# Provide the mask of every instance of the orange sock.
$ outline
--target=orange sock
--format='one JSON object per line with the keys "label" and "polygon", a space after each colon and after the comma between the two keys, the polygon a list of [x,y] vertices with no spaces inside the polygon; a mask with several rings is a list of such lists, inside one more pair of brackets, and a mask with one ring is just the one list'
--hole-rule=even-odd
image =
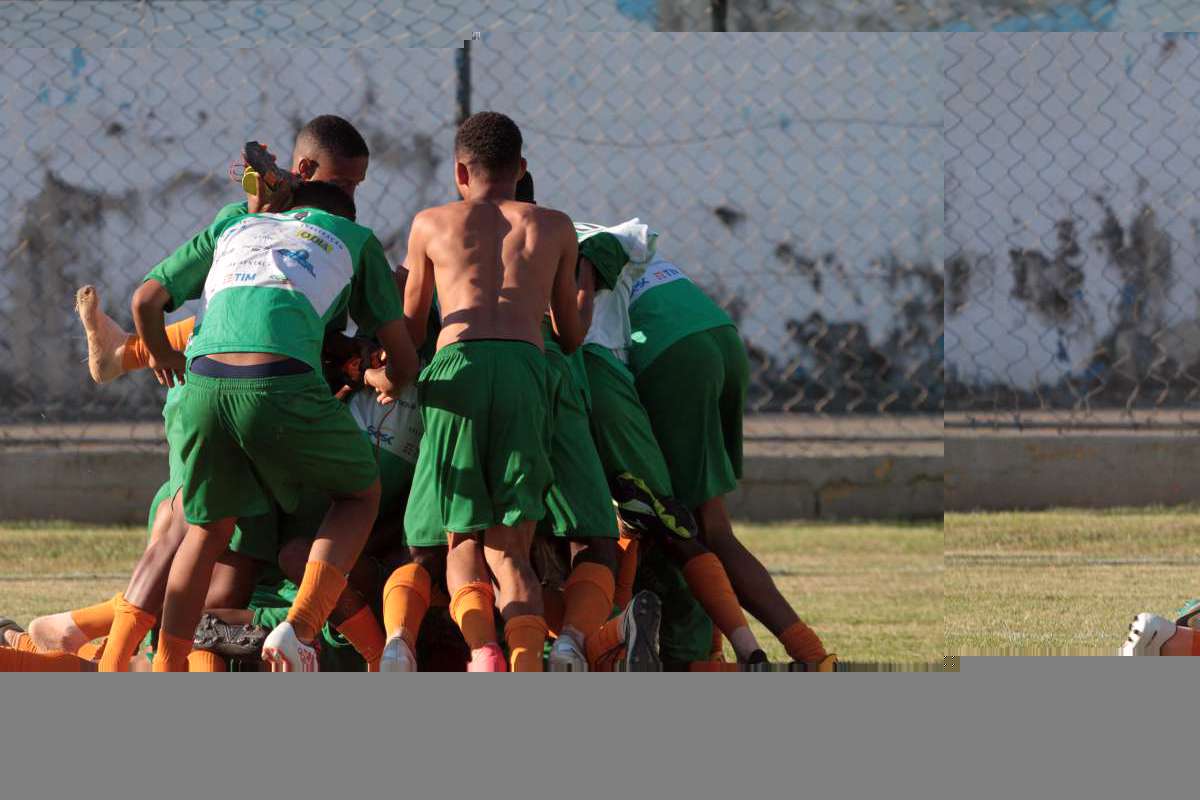
{"label": "orange sock", "polygon": [[[141,338],[135,334],[127,338],[123,352],[122,361],[122,369],[127,372],[149,367],[149,352]],[[183,353],[194,329],[195,317],[191,317],[167,326],[165,330],[172,349]]]}
{"label": "orange sock", "polygon": [[614,596],[614,604],[618,607],[623,609],[632,600],[633,588],[637,573],[639,548],[638,540],[627,537],[622,537],[617,541],[621,551],[619,559]]}
{"label": "orange sock", "polygon": [[83,672],[85,660],[75,655],[63,652],[40,653],[21,651],[11,648],[0,648],[0,672]]}
{"label": "orange sock", "polygon": [[497,643],[494,615],[494,590],[490,584],[482,582],[471,582],[456,591],[451,599],[450,612],[452,617],[458,625],[470,649],[474,650],[486,644]]}
{"label": "orange sock", "polygon": [[541,615],[521,615],[508,620],[505,625],[505,637],[510,653],[510,672],[543,672],[543,654],[547,631],[547,624]]}
{"label": "orange sock", "polygon": [[187,672],[189,668],[189,657],[192,651],[193,640],[179,637],[160,631],[158,645],[153,664],[153,672]]}
{"label": "orange sock", "polygon": [[565,608],[562,626],[570,626],[583,633],[585,638],[594,634],[612,613],[615,588],[615,577],[611,570],[597,563],[583,562],[573,569],[564,586],[563,592]]}
{"label": "orange sock", "polygon": [[325,562],[315,560],[307,562],[305,572],[296,597],[286,619],[292,624],[298,637],[305,642],[311,642],[323,627],[347,583],[346,575],[333,565]]}
{"label": "orange sock", "polygon": [[560,635],[564,621],[565,607],[565,601],[562,589],[553,588],[546,586],[542,586],[542,594],[544,613],[544,618],[547,624],[549,635],[556,638]]}
{"label": "orange sock", "polygon": [[333,627],[344,636],[368,664],[368,671],[377,672],[385,641],[383,629],[369,606],[365,605],[356,613]]}
{"label": "orange sock", "polygon": [[228,671],[226,662],[221,656],[206,650],[192,650],[187,657],[187,671],[194,672],[224,673]]}
{"label": "orange sock", "polygon": [[603,623],[585,642],[585,648],[590,667],[597,671],[607,671],[600,668],[606,657],[623,646],[623,641],[621,633],[621,616],[616,616]]}
{"label": "orange sock", "polygon": [[797,621],[780,634],[778,638],[785,648],[790,658],[799,662],[818,662],[825,658],[827,653],[820,639],[804,621]]}
{"label": "orange sock", "polygon": [[682,571],[685,580],[693,594],[722,633],[727,637],[735,631],[748,625],[735,593],[723,566],[714,553],[703,553],[694,557],[683,566]]}
{"label": "orange sock", "polygon": [[22,652],[37,653],[43,651],[34,644],[31,636],[27,633],[22,633],[17,636],[16,642],[11,648]]}
{"label": "orange sock", "polygon": [[621,645],[609,651],[594,662],[589,661],[589,670],[596,672],[615,672],[617,664],[625,654],[625,647]]}
{"label": "orange sock", "polygon": [[87,636],[89,641],[107,635],[111,628],[115,616],[114,605],[116,597],[99,604],[75,610],[69,612],[72,622]]}
{"label": "orange sock", "polygon": [[120,592],[112,601],[114,617],[107,644],[100,660],[100,672],[118,672],[127,671],[130,660],[155,622],[155,616],[129,603]]}
{"label": "orange sock", "polygon": [[397,568],[386,582],[383,592],[384,633],[389,637],[396,631],[400,631],[403,639],[415,652],[417,637],[424,618],[431,604],[431,579],[427,571],[419,564],[409,563]]}
{"label": "orange sock", "polygon": [[92,661],[98,661],[102,654],[107,642],[107,638],[103,638],[95,642],[89,642],[80,647],[77,653],[79,657]]}

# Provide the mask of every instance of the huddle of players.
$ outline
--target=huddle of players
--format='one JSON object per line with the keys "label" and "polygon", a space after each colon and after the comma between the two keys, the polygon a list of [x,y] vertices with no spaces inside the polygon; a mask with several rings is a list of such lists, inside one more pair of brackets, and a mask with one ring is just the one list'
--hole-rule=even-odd
{"label": "huddle of players", "polygon": [[[405,268],[393,274],[373,233],[356,223],[352,194],[367,170],[367,146],[350,122],[318,116],[297,137],[292,169],[306,180],[290,196],[260,196],[222,210],[211,225],[151,271],[132,299],[137,335],[128,335],[103,314],[90,286],[78,296],[93,377],[99,382],[148,366],[169,390],[164,412],[172,473],[151,508],[150,540],[126,590],[108,602],[35,620],[27,635],[10,629],[0,668],[125,670],[157,622],[154,670],[223,671],[230,657],[261,658],[277,671],[336,670],[352,650],[372,669],[463,668],[474,671],[565,669],[724,669],[710,657],[724,633],[743,665],[766,662],[741,607],[756,615],[804,668],[829,670],[836,662],[778,592],[764,567],[736,540],[722,501],[741,474],[741,417],[749,369],[733,322],[674,265],[658,256],[656,234],[635,220],[611,228],[573,224],[565,214],[534,204],[518,127],[504,115],[487,112],[466,119],[455,139],[455,181],[462,200],[420,212],[412,223]],[[354,350],[340,334],[348,318],[385,353],[375,367],[365,351],[347,361],[363,387],[331,393],[326,367]],[[201,319],[165,327],[163,313],[199,297]]]}

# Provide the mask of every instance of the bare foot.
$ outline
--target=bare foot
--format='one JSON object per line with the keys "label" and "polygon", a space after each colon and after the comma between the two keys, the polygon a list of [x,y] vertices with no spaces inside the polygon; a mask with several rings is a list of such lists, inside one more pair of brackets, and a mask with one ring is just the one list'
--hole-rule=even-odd
{"label": "bare foot", "polygon": [[43,651],[61,651],[75,654],[89,640],[86,634],[75,625],[68,611],[37,618],[31,621],[27,632],[35,644]]}
{"label": "bare foot", "polygon": [[123,374],[122,359],[125,343],[129,335],[100,308],[99,296],[94,286],[86,285],[78,290],[76,296],[76,309],[85,330],[87,341],[89,373],[96,384],[108,383]]}

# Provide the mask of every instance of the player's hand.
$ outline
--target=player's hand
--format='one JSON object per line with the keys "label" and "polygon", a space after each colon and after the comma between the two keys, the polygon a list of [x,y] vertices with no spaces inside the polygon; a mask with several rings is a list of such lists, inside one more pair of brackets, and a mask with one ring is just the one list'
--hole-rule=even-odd
{"label": "player's hand", "polygon": [[149,365],[160,385],[171,387],[184,384],[184,374],[186,367],[186,359],[183,353],[172,350],[166,359],[160,359],[151,354],[149,358]]}
{"label": "player's hand", "polygon": [[386,367],[367,369],[364,373],[364,383],[377,391],[378,395],[377,399],[379,403],[385,405],[395,401],[399,387],[388,378]]}

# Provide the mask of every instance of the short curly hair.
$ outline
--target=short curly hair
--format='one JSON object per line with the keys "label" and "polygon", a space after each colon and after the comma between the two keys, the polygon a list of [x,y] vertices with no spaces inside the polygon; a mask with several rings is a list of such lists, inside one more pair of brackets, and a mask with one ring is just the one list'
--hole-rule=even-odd
{"label": "short curly hair", "polygon": [[500,177],[515,173],[519,167],[523,142],[520,130],[512,119],[503,114],[495,112],[480,112],[470,116],[460,124],[457,130],[454,147],[456,157],[470,168],[491,177]]}
{"label": "short curly hair", "polygon": [[351,159],[370,156],[368,146],[361,134],[349,121],[334,115],[322,115],[309,120],[298,133],[297,142],[308,142],[319,151],[340,159]]}

